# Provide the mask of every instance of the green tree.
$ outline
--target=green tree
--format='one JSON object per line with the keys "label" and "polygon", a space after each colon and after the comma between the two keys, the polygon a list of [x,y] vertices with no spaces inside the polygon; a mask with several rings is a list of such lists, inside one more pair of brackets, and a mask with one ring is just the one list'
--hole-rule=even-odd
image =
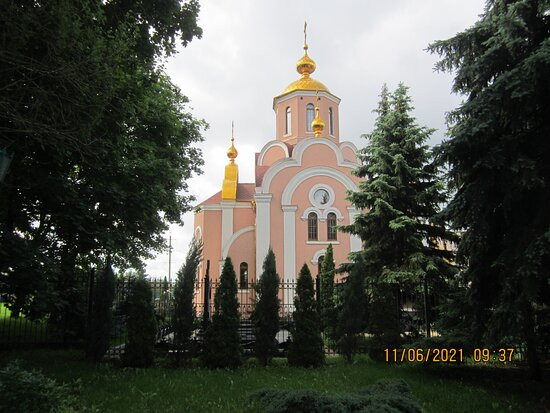
{"label": "green tree", "polygon": [[255,349],[256,355],[262,364],[266,366],[277,351],[276,335],[279,330],[279,300],[278,296],[280,279],[276,271],[276,257],[270,247],[263,264],[263,271],[261,277],[258,282],[256,288],[258,298],[253,311],[251,318],[254,324],[255,338],[256,338]]}
{"label": "green tree", "polygon": [[342,297],[342,307],[337,315],[337,323],[335,327],[334,335],[337,340],[337,346],[341,354],[343,354],[348,362],[353,361],[353,355],[358,351],[359,339],[359,335],[364,329],[366,313],[365,277],[366,267],[361,255],[358,255],[344,286]]}
{"label": "green tree", "polygon": [[295,310],[293,314],[294,326],[292,329],[292,341],[289,349],[288,358],[289,365],[307,367],[316,367],[324,364],[324,354],[323,341],[321,335],[319,315],[318,315],[314,298],[314,288],[313,279],[307,264],[304,264],[300,271],[296,286],[295,306]]}
{"label": "green tree", "polygon": [[157,326],[152,299],[152,292],[150,283],[143,277],[139,277],[130,281],[130,289],[125,306],[126,320],[127,338],[124,350],[121,359],[123,365],[129,367],[150,367],[154,362],[154,348],[157,330]]}
{"label": "green tree", "polygon": [[209,368],[235,368],[242,364],[239,328],[240,319],[239,312],[239,305],[237,297],[237,283],[235,271],[230,257],[226,257],[215,295],[214,304],[214,312],[212,320],[205,333],[204,340],[204,347],[202,355],[202,363]]}
{"label": "green tree", "polygon": [[202,250],[203,246],[202,241],[193,238],[190,244],[185,263],[180,269],[177,274],[177,278],[174,290],[174,301],[173,312],[171,320],[174,337],[175,361],[178,366],[182,359],[188,364],[193,354],[191,335],[197,326],[196,313],[196,309],[193,301],[194,297],[195,285],[199,265],[202,260]]}
{"label": "green tree", "polygon": [[[432,161],[432,156],[425,143],[434,130],[418,126],[410,113],[413,109],[406,85],[400,84],[395,92],[389,95],[386,85],[383,86],[374,130],[366,136],[369,144],[359,152],[363,164],[353,174],[366,179],[359,184],[359,190],[350,194],[349,198],[356,208],[365,212],[358,215],[353,223],[343,229],[361,237],[364,250],[360,252],[365,262],[369,286],[377,287],[383,284],[394,285],[393,292],[399,289],[410,292],[419,291],[426,280],[429,285],[436,285],[436,280],[444,279],[453,275],[455,271],[450,262],[453,253],[440,247],[440,242],[456,238],[438,218],[439,207],[446,199],[444,186]],[[383,296],[390,298],[386,290]],[[391,329],[397,333],[400,329]]]}
{"label": "green tree", "polygon": [[449,39],[435,42],[429,46],[429,50],[442,56],[435,68],[455,73],[453,91],[465,96],[465,101],[448,116],[450,137],[439,146],[439,160],[448,166],[448,177],[455,194],[444,213],[457,230],[463,231],[458,252],[460,261],[465,267],[463,283],[467,287],[467,301],[472,310],[464,308],[465,313],[473,312],[468,335],[474,342],[485,345],[499,344],[508,340],[525,343],[531,372],[534,377],[540,377],[539,352],[548,342],[541,342],[544,322],[548,317],[550,298],[548,271],[550,260],[550,125],[549,77],[550,69],[550,25],[548,1],[524,0],[508,1],[495,0],[487,2],[485,11],[473,26]]}
{"label": "green tree", "polygon": [[94,361],[100,361],[103,357],[109,348],[110,342],[112,322],[112,308],[115,292],[116,277],[112,269],[109,260],[100,273],[93,291],[91,319],[89,320],[88,333],[88,337],[86,349],[86,357]]}
{"label": "green tree", "polygon": [[0,148],[6,148],[13,156],[9,172],[0,187],[0,292],[14,310],[37,317],[45,315],[62,324],[61,329],[68,330],[69,319],[82,324],[82,282],[92,264],[98,265],[107,254],[112,254],[114,265],[139,267],[142,259],[164,247],[163,232],[169,223],[181,223],[183,213],[189,210],[192,198],[186,194],[188,177],[199,170],[202,163],[199,150],[192,146],[200,140],[204,123],[186,112],[187,99],[162,71],[164,56],[174,53],[178,36],[184,45],[202,33],[196,23],[198,3],[192,0],[183,4],[177,1],[124,2],[120,1],[99,2],[53,0],[29,2],[2,1],[0,20],[0,90]]}
{"label": "green tree", "polygon": [[338,320],[338,315],[335,302],[334,291],[335,264],[333,256],[333,248],[331,243],[326,250],[321,266],[320,282],[321,322],[322,329],[329,341],[332,342],[335,338],[336,329]]}

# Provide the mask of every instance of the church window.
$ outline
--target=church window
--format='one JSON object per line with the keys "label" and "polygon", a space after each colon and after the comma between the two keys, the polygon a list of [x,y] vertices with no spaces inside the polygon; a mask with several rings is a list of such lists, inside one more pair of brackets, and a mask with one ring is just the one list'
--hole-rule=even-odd
{"label": "church window", "polygon": [[314,119],[314,114],[315,112],[314,105],[310,103],[306,107],[306,127],[308,132],[312,132],[312,123]]}
{"label": "church window", "polygon": [[337,221],[336,214],[331,212],[327,216],[327,239],[330,240],[337,240],[337,234],[336,223]]}
{"label": "church window", "polygon": [[313,212],[310,212],[308,216],[308,240],[317,240],[318,238],[318,223],[317,214]]}
{"label": "church window", "polygon": [[318,274],[321,274],[323,259],[324,261],[324,256],[320,256],[318,259]]}
{"label": "church window", "polygon": [[248,265],[245,261],[240,264],[240,269],[239,288],[242,289],[247,289],[248,287]]}
{"label": "church window", "polygon": [[329,109],[329,131],[330,135],[334,135],[334,131],[333,116],[333,110],[331,106]]}
{"label": "church window", "polygon": [[285,134],[290,134],[291,132],[291,111],[290,107],[288,107],[286,108],[285,119]]}

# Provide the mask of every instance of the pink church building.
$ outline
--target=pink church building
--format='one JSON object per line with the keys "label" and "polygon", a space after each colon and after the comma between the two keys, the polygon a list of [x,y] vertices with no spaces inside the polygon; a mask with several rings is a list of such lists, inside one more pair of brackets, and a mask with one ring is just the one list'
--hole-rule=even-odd
{"label": "pink church building", "polygon": [[[255,182],[240,182],[238,177],[237,152],[233,139],[227,154],[229,162],[226,166],[221,190],[201,203],[194,217],[195,236],[203,240],[203,262],[199,271],[199,280],[203,280],[206,272],[206,262],[210,264],[210,279],[215,282],[219,278],[224,259],[231,256],[241,291],[248,289],[250,284],[261,276],[263,262],[270,246],[275,253],[278,273],[284,282],[294,282],[302,266],[306,262],[314,276],[318,273],[319,262],[329,244],[333,245],[336,265],[346,262],[349,252],[361,249],[360,238],[337,230],[337,226],[352,223],[357,211],[346,198],[347,192],[357,190],[358,178],[350,173],[358,166],[355,146],[350,142],[340,140],[339,125],[339,99],[322,83],[311,77],[317,65],[308,55],[308,45],[304,44],[304,57],[297,61],[296,69],[301,76],[272,100],[276,119],[275,138],[264,145],[255,155],[255,170]],[[284,305],[292,307],[294,296],[290,292],[282,298]]]}

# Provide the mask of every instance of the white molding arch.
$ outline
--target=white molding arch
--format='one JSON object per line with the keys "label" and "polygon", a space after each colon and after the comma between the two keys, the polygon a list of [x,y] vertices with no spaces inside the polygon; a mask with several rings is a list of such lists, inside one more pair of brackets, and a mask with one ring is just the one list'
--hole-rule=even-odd
{"label": "white molding arch", "polygon": [[339,146],[329,139],[318,139],[305,139],[298,142],[293,151],[291,158],[278,160],[270,166],[263,178],[261,189],[261,193],[270,193],[270,186],[273,179],[277,174],[286,168],[300,166],[302,165],[302,157],[307,148],[313,145],[325,145],[332,149],[335,153],[338,166],[349,168],[354,168],[358,166],[358,164],[344,160],[343,154]]}
{"label": "white molding arch", "polygon": [[226,259],[230,248],[232,244],[237,238],[245,233],[252,231],[254,231],[254,226],[249,226],[241,229],[231,235],[223,249],[222,254],[222,260]]}
{"label": "white molding arch", "polygon": [[358,189],[356,185],[351,178],[342,172],[329,167],[317,166],[319,167],[313,167],[303,170],[294,176],[287,184],[282,194],[281,201],[282,205],[290,205],[293,193],[300,184],[307,179],[318,176],[326,176],[335,179],[344,185],[348,190],[357,191]]}
{"label": "white molding arch", "polygon": [[335,207],[329,207],[323,211],[323,218],[325,221],[328,217],[328,214],[332,212],[333,214],[334,212],[336,216],[338,221],[342,221],[344,218],[343,214],[340,211],[340,210]]}
{"label": "white molding arch", "polygon": [[341,142],[339,146],[341,150],[342,148],[343,150],[346,146],[347,147],[353,151],[356,154],[358,150],[357,149],[357,148],[352,142],[348,141],[343,141],[345,142]]}
{"label": "white molding arch", "polygon": [[258,159],[258,166],[263,166],[263,163],[266,152],[271,148],[277,146],[282,148],[285,154],[285,158],[289,158],[289,154],[288,147],[282,142],[277,140],[273,140],[265,144],[261,150]]}
{"label": "white molding arch", "polygon": [[[312,257],[311,262],[313,265],[317,265],[320,257],[325,255],[326,253],[326,248],[324,249],[322,249],[315,252]],[[328,249],[328,245],[327,243],[327,247]]]}
{"label": "white molding arch", "polygon": [[319,208],[315,207],[309,207],[305,209],[300,218],[303,220],[307,220],[308,218],[309,213],[313,212],[316,213],[318,218],[321,218],[323,214],[322,213]]}

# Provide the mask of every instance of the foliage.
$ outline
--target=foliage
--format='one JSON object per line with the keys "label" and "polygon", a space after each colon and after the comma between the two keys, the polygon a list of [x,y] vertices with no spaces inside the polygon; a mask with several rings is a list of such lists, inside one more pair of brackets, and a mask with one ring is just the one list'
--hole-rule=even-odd
{"label": "foliage", "polygon": [[337,340],[337,346],[341,354],[351,363],[354,354],[358,351],[359,335],[364,329],[366,313],[365,275],[366,267],[361,255],[358,255],[355,263],[345,284],[342,299],[342,306],[338,314],[335,336]]}
{"label": "foliage", "polygon": [[335,271],[335,264],[333,256],[333,248],[331,243],[326,250],[321,267],[320,282],[320,307],[321,311],[320,313],[322,329],[331,343],[336,339],[336,331],[338,322],[337,317],[337,311],[335,299],[334,283]]}
{"label": "foliage", "polygon": [[121,359],[123,365],[129,367],[150,367],[154,362],[154,347],[155,343],[157,326],[152,299],[152,293],[150,283],[143,277],[134,278],[130,283],[130,290],[129,295],[125,304],[127,335],[127,341]]}
{"label": "foliage", "polygon": [[196,311],[195,306],[193,301],[194,297],[195,285],[198,268],[202,260],[202,251],[203,245],[201,240],[193,238],[190,244],[185,263],[180,269],[177,274],[177,278],[174,290],[174,307],[171,321],[174,338],[174,347],[176,359],[176,365],[180,364],[182,354],[187,365],[193,354],[193,349],[191,339],[192,333],[197,328]]}
{"label": "foliage", "polygon": [[550,33],[549,2],[533,0],[495,0],[487,3],[486,10],[473,26],[449,39],[434,42],[428,49],[442,57],[435,68],[455,73],[453,91],[465,95],[465,101],[448,115],[449,137],[438,149],[438,160],[448,166],[448,179],[455,194],[443,213],[456,229],[463,232],[458,250],[459,261],[466,267],[463,276],[463,285],[467,287],[467,306],[463,306],[464,312],[473,314],[467,334],[478,345],[490,345],[510,336],[526,344],[532,375],[540,377],[538,346],[549,346],[540,341],[543,313],[550,304],[548,269],[550,258],[550,143],[548,138],[550,129]]}
{"label": "foliage", "polygon": [[277,351],[277,346],[276,335],[279,330],[279,300],[278,296],[280,279],[276,271],[276,257],[270,247],[263,264],[263,272],[256,286],[256,291],[258,298],[253,311],[251,318],[254,324],[254,331],[256,340],[255,345],[255,352],[262,365],[266,366]]}
{"label": "foliage", "polygon": [[192,146],[200,140],[205,123],[186,112],[187,99],[162,71],[163,56],[174,53],[177,36],[185,44],[202,33],[196,22],[199,6],[195,0],[182,3],[174,0],[141,2],[40,1],[29,2],[2,1],[0,20],[0,62],[2,69],[0,80],[0,148],[6,148],[13,156],[9,172],[0,186],[0,293],[14,311],[36,318],[47,316],[61,330],[82,331],[81,303],[84,297],[79,287],[92,264],[98,265],[107,254],[112,254],[116,266],[140,265],[142,259],[164,247],[163,232],[169,223],[181,223],[183,213],[190,210],[192,198],[186,194],[188,180],[193,173],[198,173],[202,164],[200,151]]}
{"label": "foliage", "polygon": [[[456,236],[447,227],[437,214],[441,204],[446,200],[446,193],[437,168],[432,161],[432,155],[425,143],[434,130],[419,126],[409,112],[413,110],[407,87],[401,83],[391,95],[385,85],[382,89],[374,131],[364,137],[368,139],[368,145],[359,152],[363,164],[352,173],[364,179],[359,185],[359,190],[349,194],[349,198],[358,210],[365,211],[357,216],[352,224],[342,229],[362,237],[363,250],[358,254],[363,256],[366,265],[367,285],[372,296],[380,295],[392,299],[386,292],[388,288],[412,293],[421,290],[425,279],[431,289],[446,288],[446,283],[456,272],[452,264],[453,253],[449,249],[449,241],[456,241]],[[374,310],[380,312],[379,301],[371,303]],[[392,341],[397,341],[400,330],[396,329]],[[374,323],[378,318],[373,316],[368,319]],[[384,303],[385,308],[389,308],[390,303]]]}
{"label": "foliage", "polygon": [[210,368],[235,368],[242,364],[241,356],[240,335],[238,330],[240,321],[238,300],[237,295],[238,290],[236,276],[231,259],[227,257],[224,262],[222,271],[216,291],[214,301],[214,312],[212,320],[205,333],[204,338],[204,348],[201,356],[201,360],[204,365]]}
{"label": "foliage", "polygon": [[295,310],[293,314],[294,325],[292,329],[292,342],[289,349],[288,356],[289,365],[307,367],[318,367],[324,363],[324,353],[323,342],[321,336],[319,315],[316,310],[316,306],[314,298],[314,290],[313,279],[307,264],[304,264],[300,271],[296,286],[295,306]]}
{"label": "foliage", "polygon": [[0,399],[0,411],[7,413],[36,413],[49,412],[54,413],[68,411],[75,403],[75,399],[70,393],[69,388],[65,385],[60,385],[54,380],[46,377],[39,371],[35,370],[29,371],[22,369],[17,361],[13,361],[0,370],[0,393],[2,396]]}
{"label": "foliage", "polygon": [[112,310],[113,301],[115,296],[115,291],[116,277],[109,262],[104,267],[100,273],[93,291],[92,310],[88,333],[88,337],[86,349],[86,357],[91,360],[96,361],[100,361],[109,348],[113,315]]}
{"label": "foliage", "polygon": [[263,411],[273,413],[310,412],[360,412],[419,413],[423,410],[414,398],[408,385],[402,380],[380,380],[356,394],[329,395],[313,390],[259,390],[251,395],[251,399],[260,401],[264,406]]}

